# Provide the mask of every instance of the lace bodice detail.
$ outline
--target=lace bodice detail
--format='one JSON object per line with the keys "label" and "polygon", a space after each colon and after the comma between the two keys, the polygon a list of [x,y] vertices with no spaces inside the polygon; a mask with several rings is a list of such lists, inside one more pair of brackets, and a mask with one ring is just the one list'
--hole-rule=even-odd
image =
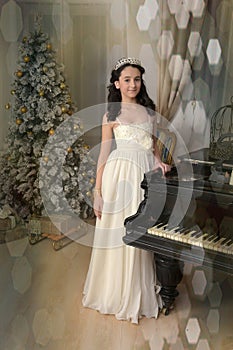
{"label": "lace bodice detail", "polygon": [[114,129],[114,133],[116,141],[117,146],[122,145],[123,142],[127,148],[128,143],[129,144],[135,144],[139,145],[148,150],[152,149],[153,144],[152,135],[152,123],[148,121],[147,122],[136,124],[137,123],[131,124],[120,124],[115,128]]}

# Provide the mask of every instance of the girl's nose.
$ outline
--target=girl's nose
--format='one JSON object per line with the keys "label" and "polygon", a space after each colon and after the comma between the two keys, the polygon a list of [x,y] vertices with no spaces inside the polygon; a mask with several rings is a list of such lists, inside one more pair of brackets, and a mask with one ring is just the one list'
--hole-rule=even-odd
{"label": "girl's nose", "polygon": [[131,87],[135,87],[135,82],[132,78],[131,82],[130,86],[131,84]]}

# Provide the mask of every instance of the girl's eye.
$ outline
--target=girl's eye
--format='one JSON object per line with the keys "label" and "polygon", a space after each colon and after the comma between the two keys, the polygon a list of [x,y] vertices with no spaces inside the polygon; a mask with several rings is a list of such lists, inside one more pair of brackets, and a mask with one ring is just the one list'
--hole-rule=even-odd
{"label": "girl's eye", "polygon": [[141,77],[140,79],[139,77],[134,80],[137,81],[137,82],[142,80],[141,79]]}

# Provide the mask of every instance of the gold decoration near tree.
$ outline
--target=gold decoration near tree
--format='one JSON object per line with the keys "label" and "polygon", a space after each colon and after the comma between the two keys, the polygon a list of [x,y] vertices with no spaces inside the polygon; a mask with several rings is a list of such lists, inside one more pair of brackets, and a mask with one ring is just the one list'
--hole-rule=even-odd
{"label": "gold decoration near tree", "polygon": [[27,37],[24,37],[22,41],[24,43],[28,42],[27,41]]}
{"label": "gold decoration near tree", "polygon": [[23,120],[22,122],[22,119],[18,118],[16,120],[16,124],[18,125],[22,124]]}
{"label": "gold decoration near tree", "polygon": [[27,112],[27,108],[28,107],[25,106],[21,107],[21,111],[22,113],[26,113]]}
{"label": "gold decoration near tree", "polygon": [[6,110],[10,109],[11,106],[10,103],[8,103],[5,105],[5,109],[8,109]]}
{"label": "gold decoration near tree", "polygon": [[72,153],[73,150],[72,147],[68,147],[67,150],[68,153]]}
{"label": "gold decoration near tree", "polygon": [[44,90],[40,90],[39,92],[39,96],[44,96]]}
{"label": "gold decoration near tree", "polygon": [[24,62],[26,62],[26,63],[30,61],[30,57],[27,55],[25,56],[24,57]]}
{"label": "gold decoration near tree", "polygon": [[47,163],[49,159],[49,158],[50,157],[46,156],[42,159]]}
{"label": "gold decoration near tree", "polygon": [[67,110],[68,109],[64,106],[61,107],[62,113],[65,113]]}
{"label": "gold decoration near tree", "polygon": [[51,50],[52,48],[51,42],[50,44],[49,42],[46,46],[47,50]]}
{"label": "gold decoration near tree", "polygon": [[91,184],[94,184],[95,183],[95,179],[93,178],[91,178],[90,181]]}
{"label": "gold decoration near tree", "polygon": [[16,73],[15,72],[16,76],[20,78],[21,77],[23,76],[23,72],[20,70],[19,69]]}
{"label": "gold decoration near tree", "polygon": [[66,84],[62,82],[61,84],[60,82],[60,88],[63,89],[66,87]]}
{"label": "gold decoration near tree", "polygon": [[49,133],[50,136],[54,135],[55,131],[54,129],[50,129],[49,132]]}
{"label": "gold decoration near tree", "polygon": [[48,67],[44,66],[43,65],[43,69],[42,67],[44,73],[46,73],[48,71]]}
{"label": "gold decoration near tree", "polygon": [[33,134],[33,132],[32,131],[28,131],[27,134],[30,138]]}
{"label": "gold decoration near tree", "polygon": [[12,96],[13,95],[14,95],[16,91],[13,89],[11,91]]}

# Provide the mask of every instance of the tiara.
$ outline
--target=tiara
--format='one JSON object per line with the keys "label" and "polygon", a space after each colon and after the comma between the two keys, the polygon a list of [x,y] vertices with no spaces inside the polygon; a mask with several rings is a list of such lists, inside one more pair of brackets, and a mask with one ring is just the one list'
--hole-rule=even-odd
{"label": "tiara", "polygon": [[135,65],[141,66],[141,61],[135,58],[122,58],[118,60],[114,68],[114,70],[116,70],[122,66],[126,64]]}

